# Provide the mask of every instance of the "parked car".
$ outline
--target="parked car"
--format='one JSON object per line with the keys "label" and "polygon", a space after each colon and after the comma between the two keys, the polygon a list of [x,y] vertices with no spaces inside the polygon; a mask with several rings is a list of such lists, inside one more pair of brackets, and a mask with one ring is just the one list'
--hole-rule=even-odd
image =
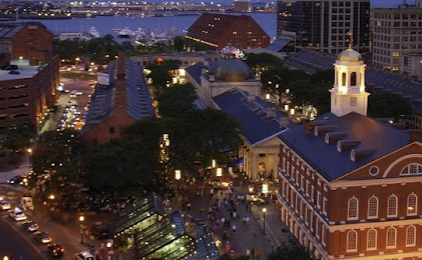
{"label": "parked car", "polygon": [[53,243],[46,246],[48,247],[48,251],[51,256],[56,257],[62,257],[64,253],[64,249],[61,245]]}
{"label": "parked car", "polygon": [[91,235],[95,237],[98,240],[102,239],[106,239],[110,238],[110,233],[109,229],[107,225],[99,224],[98,225],[94,225],[91,229]]}
{"label": "parked car", "polygon": [[16,220],[16,221],[20,221],[28,219],[27,218],[27,216],[20,210],[22,209],[20,209],[16,207],[17,208],[15,208],[11,210],[9,210],[9,216]]}
{"label": "parked car", "polygon": [[11,209],[11,205],[8,201],[2,200],[0,202],[0,208],[3,210],[7,210]]}
{"label": "parked car", "polygon": [[33,221],[27,221],[23,223],[23,226],[26,231],[33,232],[38,231],[38,224]]}
{"label": "parked car", "polygon": [[13,70],[9,71],[9,74],[13,74],[16,75],[20,74],[20,71],[18,70]]}
{"label": "parked car", "polygon": [[76,254],[75,255],[75,260],[94,260],[94,255],[88,251],[84,251],[80,252]]}
{"label": "parked car", "polygon": [[47,244],[51,242],[52,240],[52,239],[48,233],[47,232],[43,232],[37,231],[34,235],[34,239],[38,242],[42,244]]}
{"label": "parked car", "polygon": [[2,260],[24,260],[22,256],[19,254],[14,254],[12,255],[7,255],[3,256]]}
{"label": "parked car", "polygon": [[15,70],[19,69],[19,66],[17,65],[12,64],[10,65],[6,65],[1,68],[4,70]]}

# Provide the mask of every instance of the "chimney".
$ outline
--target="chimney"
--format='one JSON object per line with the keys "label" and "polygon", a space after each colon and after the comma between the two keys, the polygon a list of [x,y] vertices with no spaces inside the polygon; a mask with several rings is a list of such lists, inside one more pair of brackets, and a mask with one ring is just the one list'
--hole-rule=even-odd
{"label": "chimney", "polygon": [[273,107],[268,107],[266,113],[267,111],[267,118],[275,118],[276,116],[276,109]]}
{"label": "chimney", "polygon": [[214,82],[215,80],[215,76],[213,75],[209,75],[209,82]]}
{"label": "chimney", "polygon": [[207,70],[204,68],[201,69],[201,74],[203,75],[207,73]]}
{"label": "chimney", "polygon": [[400,115],[399,118],[399,123],[405,123],[406,121],[406,116],[404,115]]}
{"label": "chimney", "polygon": [[328,144],[335,142],[347,136],[349,134],[346,132],[336,132],[334,133],[327,133],[325,136],[325,142]]}
{"label": "chimney", "polygon": [[375,152],[374,150],[366,149],[353,149],[351,152],[351,160],[355,162],[356,162],[374,153]]}
{"label": "chimney", "polygon": [[362,141],[354,140],[341,140],[337,142],[337,148],[338,152],[342,152],[359,145],[361,142]]}
{"label": "chimney", "polygon": [[309,118],[305,118],[304,121],[304,133],[305,135],[309,135],[311,130],[310,120]]}
{"label": "chimney", "polygon": [[421,131],[416,129],[412,129],[414,130],[411,130],[407,133],[409,133],[409,136],[410,142],[420,141],[419,140],[421,136]]}
{"label": "chimney", "polygon": [[328,132],[329,132],[337,127],[338,126],[332,125],[328,126],[317,126],[315,127],[314,132],[315,136],[319,136],[327,133]]}
{"label": "chimney", "polygon": [[257,81],[261,81],[261,74],[257,73],[255,76],[255,78]]}
{"label": "chimney", "polygon": [[254,102],[255,100],[255,95],[251,94],[249,94],[247,98],[249,99],[247,99],[249,103],[250,102]]}

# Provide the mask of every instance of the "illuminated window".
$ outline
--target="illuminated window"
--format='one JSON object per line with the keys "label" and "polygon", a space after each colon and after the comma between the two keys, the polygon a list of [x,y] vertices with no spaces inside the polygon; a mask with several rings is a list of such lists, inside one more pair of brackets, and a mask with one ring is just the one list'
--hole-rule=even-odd
{"label": "illuminated window", "polygon": [[348,220],[353,220],[358,218],[358,200],[355,198],[353,198],[349,200],[348,205]]}
{"label": "illuminated window", "polygon": [[396,229],[392,227],[387,230],[387,236],[386,247],[388,248],[392,248],[396,247]]}
{"label": "illuminated window", "polygon": [[409,226],[406,230],[406,246],[415,246],[416,244],[416,227],[414,226]]}
{"label": "illuminated window", "polygon": [[374,196],[368,200],[368,218],[377,218],[378,216],[378,198]]}
{"label": "illuminated window", "polygon": [[412,194],[408,196],[407,205],[407,215],[416,215],[417,213],[417,196],[414,194]]}
{"label": "illuminated window", "polygon": [[390,217],[396,217],[397,215],[397,197],[395,195],[391,195],[388,200],[388,212],[387,216]]}
{"label": "illuminated window", "polygon": [[368,231],[367,238],[367,250],[376,250],[377,248],[377,231],[375,229],[371,229]]}
{"label": "illuminated window", "polygon": [[357,232],[353,230],[352,230],[348,232],[347,237],[347,251],[356,251],[357,249]]}

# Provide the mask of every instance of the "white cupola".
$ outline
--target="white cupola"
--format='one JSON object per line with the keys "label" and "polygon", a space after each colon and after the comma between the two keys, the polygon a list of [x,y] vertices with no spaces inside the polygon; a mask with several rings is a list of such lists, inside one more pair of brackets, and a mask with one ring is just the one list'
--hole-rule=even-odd
{"label": "white cupola", "polygon": [[329,90],[331,93],[331,113],[339,117],[347,114],[351,112],[355,112],[367,116],[367,111],[368,99],[369,93],[365,91],[365,69],[366,65],[364,64],[362,56],[356,51],[350,48],[345,50],[339,54],[335,64],[335,79],[333,88]]}

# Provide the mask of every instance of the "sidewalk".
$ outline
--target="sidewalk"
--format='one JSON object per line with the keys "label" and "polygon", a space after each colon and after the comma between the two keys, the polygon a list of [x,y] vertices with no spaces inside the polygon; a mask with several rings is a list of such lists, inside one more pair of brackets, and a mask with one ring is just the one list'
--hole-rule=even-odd
{"label": "sidewalk", "polygon": [[[211,225],[212,231],[222,239],[225,232],[229,237],[221,240],[224,244],[228,240],[231,245],[231,249],[235,251],[236,256],[246,255],[248,250],[260,251],[261,259],[264,259],[271,251],[284,242],[288,241],[288,233],[283,233],[282,230],[283,227],[277,216],[277,210],[273,204],[262,206],[254,205],[250,206],[247,212],[245,203],[241,202],[236,206],[238,218],[234,218],[230,213],[229,207],[218,210]],[[200,218],[206,220],[208,211],[217,198],[223,196],[220,190],[217,194],[213,194],[212,199],[210,199],[210,187],[205,188],[202,197],[196,194],[196,189],[201,186],[198,182],[195,186],[190,186],[189,191],[184,196],[185,201],[189,201],[192,205],[190,210],[186,209],[184,212],[195,219]],[[247,191],[247,185],[234,187],[234,195],[246,195]],[[182,209],[182,199],[180,194],[176,199],[175,209]],[[264,234],[263,210],[264,206],[267,210],[265,216],[265,232]],[[224,218],[226,223],[225,227],[221,225],[221,218]],[[249,218],[249,222],[244,223],[243,218]],[[201,212],[201,208],[206,210]],[[222,191],[224,194],[228,191]],[[235,231],[232,229],[235,225]],[[229,220],[230,224],[226,225]]]}

